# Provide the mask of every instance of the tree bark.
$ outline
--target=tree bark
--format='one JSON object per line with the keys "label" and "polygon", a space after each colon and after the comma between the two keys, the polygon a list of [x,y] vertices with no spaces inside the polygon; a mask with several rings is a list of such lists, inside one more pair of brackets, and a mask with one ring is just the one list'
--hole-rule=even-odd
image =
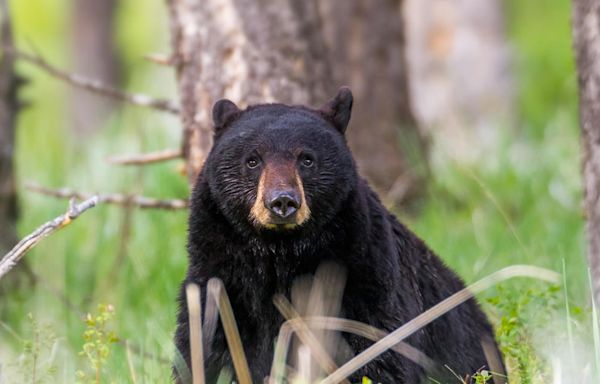
{"label": "tree bark", "polygon": [[370,0],[326,0],[319,3],[323,26],[333,72],[336,83],[350,85],[355,97],[353,115],[348,133],[350,144],[361,172],[390,204],[399,203],[420,192],[425,174],[426,141],[418,130],[412,111],[409,98],[405,52],[404,22],[402,16],[403,0],[381,0],[375,5]]}
{"label": "tree bark", "polygon": [[584,208],[586,216],[587,254],[592,276],[593,296],[596,302],[600,304],[600,0],[573,0],[573,29],[574,47],[578,74],[582,160],[583,185],[584,193]]}
{"label": "tree bark", "polygon": [[[21,105],[18,99],[18,90],[26,80],[15,73],[15,57],[5,49],[0,59],[0,256],[11,250],[18,241],[16,226],[19,213],[14,165],[15,133],[17,122],[17,118]],[[14,272],[0,284],[0,296],[36,282],[35,278],[28,264],[24,262],[19,264]],[[13,40],[11,20],[7,0],[0,0],[0,42],[3,47],[13,47]]]}
{"label": "tree bark", "polygon": [[[116,48],[114,42],[114,20],[118,3],[118,0],[75,0],[73,5],[72,18],[72,50],[73,72],[92,78],[111,86],[117,86],[120,79],[120,65]],[[118,106],[118,102],[109,98],[100,97],[80,88],[74,87],[71,91],[70,114],[72,129],[80,135],[86,135],[96,131],[101,128],[112,111]]]}
{"label": "tree bark", "polygon": [[405,5],[407,40],[407,55],[411,93],[415,115],[420,125],[432,138],[432,155],[445,159],[449,157],[461,161],[476,161],[487,154],[500,142],[500,132],[509,125],[513,114],[513,92],[510,71],[510,52],[505,35],[502,2],[497,0],[407,0]]}
{"label": "tree bark", "polygon": [[[13,161],[15,140],[16,117],[19,109],[19,104],[17,100],[17,92],[20,81],[14,70],[14,57],[9,53],[4,52],[0,61],[0,224],[0,254],[4,254],[14,246],[18,240],[15,229],[18,212],[16,186]],[[13,42],[9,11],[5,0],[0,2],[2,22],[0,28],[2,45],[12,47]]]}
{"label": "tree bark", "polygon": [[184,137],[183,152],[186,159],[188,177],[191,185],[195,179],[212,144],[212,128],[211,111],[213,103],[222,98],[228,98],[241,106],[272,101],[318,106],[335,93],[335,87],[332,83],[324,47],[321,36],[317,9],[313,1],[276,0],[169,0],[174,52],[173,60],[176,66]]}

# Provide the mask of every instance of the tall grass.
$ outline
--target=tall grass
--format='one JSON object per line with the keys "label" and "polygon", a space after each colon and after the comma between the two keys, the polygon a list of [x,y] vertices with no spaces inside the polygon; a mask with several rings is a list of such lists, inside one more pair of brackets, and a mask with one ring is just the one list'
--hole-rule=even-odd
{"label": "tall grass", "polygon": [[[510,264],[532,264],[564,272],[564,293],[539,291],[534,283],[510,283],[479,298],[496,304],[485,306],[494,322],[502,327],[506,347],[528,346],[514,351],[525,364],[539,361],[542,372],[525,372],[518,382],[542,382],[553,375],[552,358],[562,367],[561,383],[589,380],[598,369],[597,356],[599,352],[597,310],[588,304],[587,268],[584,256],[575,78],[570,48],[569,0],[511,0],[507,2],[507,29],[515,51],[519,113],[516,130],[507,130],[496,153],[491,153],[481,162],[468,166],[449,163],[434,169],[432,182],[417,216],[400,215],[468,283]],[[72,382],[85,362],[76,353],[82,349],[85,325],[81,317],[103,301],[116,307],[115,330],[121,339],[129,341],[129,350],[124,343],[115,344],[106,362],[105,378],[113,382],[130,382],[134,370],[138,382],[168,382],[171,372],[170,364],[178,287],[186,267],[186,214],[182,212],[126,211],[105,205],[97,208],[77,223],[50,238],[27,256],[40,280],[34,288],[0,300],[0,360],[5,380],[21,357],[23,342],[31,333],[27,315],[51,325],[58,338],[53,382]],[[87,191],[116,191],[142,193],[158,197],[185,197],[189,193],[185,178],[177,172],[177,161],[140,169],[110,166],[104,158],[115,153],[133,153],[176,147],[180,141],[179,121],[173,117],[128,107],[116,113],[103,130],[93,137],[79,138],[70,136],[65,117],[68,88],[34,69],[21,63],[18,70],[32,80],[22,96],[33,104],[19,116],[17,167],[19,185],[30,179],[49,186],[68,186]],[[174,97],[173,74],[140,59],[148,52],[168,52],[167,14],[161,1],[124,0],[118,19],[118,43],[124,58],[126,87],[161,97]],[[51,62],[68,68],[66,17],[69,1],[21,0],[12,2],[19,44],[25,47],[29,38]],[[21,188],[19,233],[23,234],[64,211],[65,202],[34,195]],[[564,344],[575,351],[554,356],[565,329],[567,334]],[[578,373],[569,369],[574,355],[581,358]],[[556,297],[563,297],[562,309],[555,309]],[[128,227],[130,235],[125,242],[121,233]]]}

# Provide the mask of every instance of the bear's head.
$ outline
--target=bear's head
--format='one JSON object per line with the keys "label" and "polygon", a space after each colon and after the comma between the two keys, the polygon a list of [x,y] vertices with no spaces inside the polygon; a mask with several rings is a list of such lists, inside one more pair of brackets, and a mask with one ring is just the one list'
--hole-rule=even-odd
{"label": "bear's head", "polygon": [[333,218],[340,209],[357,179],[354,163],[344,136],[350,117],[353,97],[350,90],[343,86],[334,98],[319,109],[279,104],[267,104],[251,106],[242,111],[230,100],[220,100],[213,107],[213,117],[215,132],[215,141],[203,171],[207,179],[211,195],[222,213],[235,226],[251,226],[260,231],[290,232],[304,228],[318,228]]}

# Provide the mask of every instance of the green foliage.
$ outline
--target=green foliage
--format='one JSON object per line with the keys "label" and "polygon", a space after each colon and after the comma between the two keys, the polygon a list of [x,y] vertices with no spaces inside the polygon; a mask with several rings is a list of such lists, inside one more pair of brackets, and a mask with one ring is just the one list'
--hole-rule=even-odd
{"label": "green foliage", "polygon": [[489,371],[485,370],[481,370],[473,375],[473,379],[475,383],[476,384],[485,384],[492,381],[493,376]]}
{"label": "green foliage", "polygon": [[[497,153],[472,166],[449,163],[434,170],[432,183],[417,217],[407,216],[403,219],[468,283],[512,263],[530,263],[561,271],[565,259],[574,329],[590,328],[591,311],[587,309],[587,275],[583,247],[576,86],[569,30],[570,0],[510,0],[505,3],[508,31],[514,51],[519,117],[514,131],[507,130]],[[86,366],[79,381],[95,381],[99,371],[103,381],[130,382],[126,354],[110,333],[114,328],[141,351],[132,358],[139,382],[170,382],[171,338],[175,323],[177,289],[185,268],[186,213],[132,211],[129,239],[121,238],[127,218],[120,208],[101,206],[72,226],[50,238],[28,255],[35,272],[56,290],[40,289],[0,300],[1,319],[27,342],[4,339],[8,332],[0,328],[0,357],[20,355],[15,382],[57,382],[71,382],[80,359]],[[69,88],[27,64],[19,64],[19,70],[31,80],[23,95],[33,105],[20,115],[17,136],[17,169],[19,181],[34,180],[49,186],[68,186],[87,191],[115,191],[161,197],[187,197],[188,187],[185,178],[176,173],[177,163],[154,165],[143,169],[121,168],[108,165],[104,160],[109,154],[153,151],[180,145],[179,120],[175,117],[129,107],[119,110],[96,136],[76,139],[69,134],[66,114]],[[549,315],[556,312],[558,292],[509,282],[486,299],[503,350],[510,361],[511,383],[546,382],[549,368],[535,344],[536,330],[549,324]],[[116,25],[117,41],[124,65],[124,89],[174,98],[173,73],[142,60],[143,55],[150,52],[168,52],[167,13],[161,2],[122,0]],[[69,0],[21,0],[12,2],[17,40],[24,49],[31,40],[52,63],[69,68]],[[20,234],[24,234],[65,210],[65,202],[32,195],[19,187],[21,209]],[[96,302],[110,302],[122,309],[117,316],[106,305],[82,324],[79,315]],[[42,307],[45,321],[52,325],[65,340],[59,344],[54,331],[35,322],[28,313]],[[476,383],[490,382],[483,370],[473,375]],[[81,358],[77,359],[82,334],[85,338]],[[66,298],[75,309],[68,310],[62,305]],[[222,379],[222,383],[231,383],[231,375]]]}
{"label": "green foliage", "polygon": [[40,324],[30,312],[27,316],[28,326],[27,333],[29,337],[21,340],[22,351],[16,364],[17,368],[15,375],[21,378],[22,382],[34,384],[41,383],[54,382],[57,369],[54,359],[58,341],[58,339],[52,327],[45,323]]}
{"label": "green foliage", "polygon": [[86,383],[93,383],[97,384],[101,382],[101,376],[103,368],[106,364],[110,354],[112,345],[119,341],[115,332],[111,329],[115,314],[113,306],[104,304],[98,304],[98,313],[94,315],[88,313],[85,319],[86,329],[83,335],[84,344],[79,355],[85,357],[92,372],[92,374],[81,371],[77,371],[77,378],[79,382]]}
{"label": "green foliage", "polygon": [[492,311],[499,320],[496,324],[496,337],[510,371],[509,382],[520,383],[529,383],[536,382],[540,378],[551,381],[547,368],[548,364],[540,356],[535,347],[533,331],[548,327],[551,320],[551,315],[555,314],[561,305],[559,293],[561,288],[554,286],[547,288],[526,288],[516,291],[499,286],[495,296],[488,298],[487,302],[493,306]]}

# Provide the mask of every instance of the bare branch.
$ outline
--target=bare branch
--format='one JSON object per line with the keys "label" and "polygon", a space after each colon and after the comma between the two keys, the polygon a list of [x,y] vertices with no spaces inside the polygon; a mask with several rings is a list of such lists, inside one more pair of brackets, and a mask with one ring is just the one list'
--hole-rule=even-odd
{"label": "bare branch", "polygon": [[[142,209],[157,209],[172,210],[187,209],[189,206],[189,201],[185,199],[159,199],[136,195],[131,195],[111,193],[109,194],[94,194],[98,199],[99,202],[124,206],[135,206]],[[29,183],[25,186],[30,191],[58,198],[75,198],[83,200],[93,196],[92,194],[75,191],[67,188],[55,189],[47,188],[33,183]]]}
{"label": "bare branch", "polygon": [[118,155],[107,158],[107,161],[113,164],[122,165],[143,165],[166,161],[176,159],[183,158],[183,154],[181,148],[177,149],[169,149],[150,153],[135,155]]}
{"label": "bare branch", "polygon": [[107,85],[97,80],[87,78],[77,74],[72,74],[57,68],[48,63],[43,57],[37,54],[26,53],[12,47],[4,46],[3,48],[4,52],[8,52],[16,58],[30,63],[45,71],[52,76],[62,80],[70,84],[104,96],[120,100],[137,106],[146,107],[175,114],[179,114],[179,109],[171,100],[154,99],[146,95],[126,92]]}
{"label": "bare branch", "polygon": [[86,211],[94,206],[99,202],[98,197],[94,196],[78,205],[72,199],[69,204],[68,212],[40,226],[32,233],[23,239],[8,253],[0,261],[0,279],[10,271],[22,258],[27,252],[44,238],[51,234],[68,225]]}
{"label": "bare branch", "polygon": [[171,67],[175,65],[175,61],[173,56],[168,56],[160,54],[148,54],[144,56],[144,59],[153,63],[163,66]]}

